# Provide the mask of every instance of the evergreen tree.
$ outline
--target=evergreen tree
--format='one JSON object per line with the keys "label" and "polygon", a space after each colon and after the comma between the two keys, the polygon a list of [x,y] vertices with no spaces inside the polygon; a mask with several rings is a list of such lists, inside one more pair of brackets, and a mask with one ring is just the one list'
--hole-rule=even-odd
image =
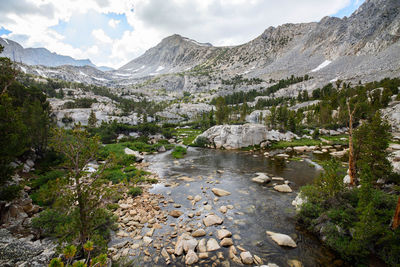
{"label": "evergreen tree", "polygon": [[92,110],[91,110],[88,120],[88,127],[91,128],[95,128],[97,124],[97,120],[95,112]]}
{"label": "evergreen tree", "polygon": [[[371,119],[370,121],[363,124],[354,132],[354,146],[356,162],[356,167],[359,174],[362,174],[366,166],[368,166],[368,171],[372,174],[364,177],[372,177],[375,181],[380,178],[387,178],[390,173],[391,173],[392,167],[387,158],[388,154],[387,149],[391,137],[389,124],[386,121],[382,120],[379,110]],[[373,180],[368,182],[374,182]]]}
{"label": "evergreen tree", "polygon": [[227,123],[228,115],[228,108],[223,97],[222,98],[221,96],[217,98],[216,103],[216,120],[217,124],[224,124],[226,121]]}
{"label": "evergreen tree", "polygon": [[[108,168],[112,162],[112,158],[107,159],[105,164],[101,166],[97,172],[89,174],[84,170],[86,165],[97,158],[101,144],[98,136],[90,137],[88,132],[84,130],[78,125],[69,133],[63,129],[54,129],[51,146],[55,151],[65,156],[65,167],[68,171],[68,174],[64,180],[59,182],[55,188],[57,191],[57,199],[54,204],[53,209],[47,210],[40,215],[33,223],[35,226],[42,225],[49,225],[41,221],[46,221],[46,215],[52,212],[56,214],[61,213],[66,217],[65,222],[62,226],[58,226],[56,234],[63,240],[72,241],[77,241],[81,248],[89,239],[99,242],[103,242],[102,236],[107,234],[108,226],[112,223],[111,214],[103,208],[104,200],[110,197],[113,192],[108,186],[104,186],[105,181],[102,178],[103,171]],[[55,228],[53,221],[50,225]]]}

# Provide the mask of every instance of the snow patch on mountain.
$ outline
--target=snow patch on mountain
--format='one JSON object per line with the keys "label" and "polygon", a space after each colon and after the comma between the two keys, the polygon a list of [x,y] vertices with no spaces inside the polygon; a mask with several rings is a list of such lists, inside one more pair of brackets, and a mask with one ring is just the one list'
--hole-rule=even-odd
{"label": "snow patch on mountain", "polygon": [[315,72],[320,70],[324,68],[330,64],[331,63],[333,62],[329,60],[325,60],[324,62],[319,65],[319,66],[312,70],[311,71],[311,72]]}

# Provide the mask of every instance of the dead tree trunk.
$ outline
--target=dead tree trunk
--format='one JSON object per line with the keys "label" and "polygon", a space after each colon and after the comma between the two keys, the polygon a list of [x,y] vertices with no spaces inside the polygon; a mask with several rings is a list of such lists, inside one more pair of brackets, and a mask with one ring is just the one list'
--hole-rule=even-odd
{"label": "dead tree trunk", "polygon": [[395,230],[400,224],[400,197],[399,195],[398,201],[395,212],[392,223],[392,229]]}
{"label": "dead tree trunk", "polygon": [[355,178],[356,174],[355,161],[354,155],[353,136],[353,116],[356,110],[356,108],[354,108],[351,112],[350,108],[350,104],[348,100],[347,104],[349,116],[349,169],[350,185],[354,185]]}

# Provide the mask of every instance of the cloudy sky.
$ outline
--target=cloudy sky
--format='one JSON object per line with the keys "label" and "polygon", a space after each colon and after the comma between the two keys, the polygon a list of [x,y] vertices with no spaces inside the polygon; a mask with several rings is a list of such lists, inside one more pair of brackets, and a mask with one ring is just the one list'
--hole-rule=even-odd
{"label": "cloudy sky", "polygon": [[269,26],[277,26],[284,23],[292,23],[318,21],[325,16],[349,16],[365,0],[1,0],[0,19],[0,36],[16,41],[25,47],[44,47],[59,54],[68,55],[78,59],[89,58],[98,66],[108,66],[117,68],[143,53],[147,49],[157,44],[163,38],[176,33],[196,40],[200,42],[209,42],[216,46],[227,45],[237,45],[248,41],[258,36]]}

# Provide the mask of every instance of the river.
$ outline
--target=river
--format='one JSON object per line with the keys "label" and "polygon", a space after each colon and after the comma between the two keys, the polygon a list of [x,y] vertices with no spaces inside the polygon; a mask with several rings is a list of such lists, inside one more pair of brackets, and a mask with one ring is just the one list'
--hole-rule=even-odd
{"label": "river", "polygon": [[[341,261],[336,259],[333,253],[312,236],[307,234],[296,226],[295,215],[295,209],[291,204],[297,194],[299,187],[310,183],[319,175],[319,171],[308,162],[303,160],[289,161],[283,159],[269,158],[260,153],[254,152],[230,151],[195,148],[188,148],[188,153],[183,159],[177,160],[173,158],[169,152],[147,156],[146,160],[150,163],[149,169],[159,175],[163,182],[156,185],[150,190],[151,193],[162,194],[182,206],[179,210],[183,211],[184,215],[180,218],[179,223],[200,226],[203,218],[208,212],[213,212],[225,220],[221,226],[213,226],[205,228],[207,233],[214,232],[223,226],[233,233],[234,246],[240,246],[261,258],[265,264],[274,263],[280,266],[294,266],[300,262],[305,266],[337,266]],[[250,181],[258,171],[273,176],[283,177],[294,191],[293,193],[282,193],[274,191],[271,185],[264,186]],[[278,246],[265,232],[270,231],[286,234],[292,237],[297,243],[297,248],[287,248]],[[215,187],[228,191],[232,194],[216,199],[211,189]],[[203,199],[193,206],[191,201],[186,198],[190,196],[200,195]],[[232,205],[234,209],[230,209],[224,214],[219,211],[219,207]],[[201,211],[201,215],[190,218],[186,215]],[[210,266],[213,261],[209,260],[197,265]],[[222,248],[225,258],[228,259],[228,248]],[[176,218],[169,217],[169,223],[177,222]],[[183,175],[192,179],[186,180],[182,180]],[[174,209],[171,203],[168,210]],[[181,261],[173,263],[179,265]]]}

